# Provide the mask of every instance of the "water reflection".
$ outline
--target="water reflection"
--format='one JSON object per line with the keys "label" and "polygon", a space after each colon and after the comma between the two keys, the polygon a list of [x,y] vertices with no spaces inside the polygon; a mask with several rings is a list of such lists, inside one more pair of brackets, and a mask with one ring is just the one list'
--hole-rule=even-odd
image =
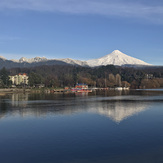
{"label": "water reflection", "polygon": [[26,107],[27,106],[29,94],[25,93],[27,94],[19,93],[15,94],[15,93],[11,95],[12,106],[15,106],[19,107],[17,106],[22,107]]}
{"label": "water reflection", "polygon": [[[106,96],[106,94],[103,98],[100,94],[100,96],[89,96],[85,94],[86,95],[78,95],[78,94],[73,96],[65,95],[56,95],[52,97],[52,96],[24,94],[12,94],[9,96],[5,97],[1,97],[0,104],[0,118],[1,118],[5,116],[9,113],[11,114],[9,115],[19,115],[23,117],[34,116],[38,117],[42,116],[59,115],[70,115],[83,112],[89,112],[94,113],[108,117],[117,123],[119,123],[125,119],[141,112],[149,108],[149,103],[145,103],[142,99],[146,100],[155,99],[151,97],[131,96],[116,96]],[[159,98],[162,97],[163,96],[159,96]]]}
{"label": "water reflection", "polygon": [[132,102],[134,103],[127,102],[123,102],[123,101],[121,102],[117,102],[105,103],[107,102],[103,103],[98,103],[98,105],[96,105],[92,108],[90,110],[91,112],[95,112],[102,115],[106,116],[110,118],[114,121],[118,123],[119,123],[123,120],[134,115],[146,110],[147,109],[149,108],[149,105],[142,103]]}

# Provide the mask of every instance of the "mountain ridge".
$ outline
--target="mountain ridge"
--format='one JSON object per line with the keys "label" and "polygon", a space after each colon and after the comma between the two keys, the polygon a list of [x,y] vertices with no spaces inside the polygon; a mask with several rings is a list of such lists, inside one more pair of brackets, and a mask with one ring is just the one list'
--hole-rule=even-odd
{"label": "mountain ridge", "polygon": [[[48,59],[44,57],[38,57],[30,58],[22,57],[18,60],[8,60],[1,56],[0,57],[0,68],[3,66],[7,68],[18,67],[31,67],[43,65],[60,65],[58,64],[65,65],[71,65],[86,66],[93,67],[110,65],[121,66],[151,66],[151,64],[149,64],[143,61],[133,57],[127,55],[118,50],[114,50],[113,52],[102,57],[95,59],[88,60],[84,61],[72,59],[71,58],[57,59]],[[8,65],[9,64],[11,65]]]}

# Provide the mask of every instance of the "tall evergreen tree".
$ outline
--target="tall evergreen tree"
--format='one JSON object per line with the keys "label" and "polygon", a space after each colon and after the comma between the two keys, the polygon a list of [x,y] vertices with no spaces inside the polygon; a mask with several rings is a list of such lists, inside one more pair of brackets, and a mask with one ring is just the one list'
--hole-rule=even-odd
{"label": "tall evergreen tree", "polygon": [[0,77],[1,83],[0,81],[1,87],[7,87],[11,84],[11,80],[10,82],[8,72],[5,67],[1,69],[0,72]]}
{"label": "tall evergreen tree", "polygon": [[37,84],[41,84],[42,83],[42,79],[40,75],[36,73],[32,72],[29,74],[29,85],[32,86],[36,85]]}

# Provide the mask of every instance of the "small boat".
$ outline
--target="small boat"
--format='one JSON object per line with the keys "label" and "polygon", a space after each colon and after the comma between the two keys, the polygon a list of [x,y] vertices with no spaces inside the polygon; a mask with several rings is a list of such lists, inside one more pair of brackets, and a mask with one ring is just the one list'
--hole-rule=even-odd
{"label": "small boat", "polygon": [[84,84],[76,84],[75,88],[72,88],[71,91],[73,92],[77,92],[81,93],[86,92],[92,92],[92,90],[90,89],[88,89],[88,85]]}

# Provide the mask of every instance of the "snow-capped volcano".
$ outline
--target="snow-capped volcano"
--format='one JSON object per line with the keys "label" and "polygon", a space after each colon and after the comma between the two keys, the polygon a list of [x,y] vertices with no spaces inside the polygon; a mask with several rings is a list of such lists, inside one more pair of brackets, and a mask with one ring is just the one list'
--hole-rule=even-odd
{"label": "snow-capped volcano", "polygon": [[105,56],[98,59],[94,59],[90,60],[87,61],[87,64],[92,67],[97,66],[108,65],[112,65],[110,64],[115,65],[121,66],[124,65],[144,65],[146,66],[151,65],[145,62],[140,60],[133,57],[131,57],[123,53],[118,50],[114,50],[113,52]]}

